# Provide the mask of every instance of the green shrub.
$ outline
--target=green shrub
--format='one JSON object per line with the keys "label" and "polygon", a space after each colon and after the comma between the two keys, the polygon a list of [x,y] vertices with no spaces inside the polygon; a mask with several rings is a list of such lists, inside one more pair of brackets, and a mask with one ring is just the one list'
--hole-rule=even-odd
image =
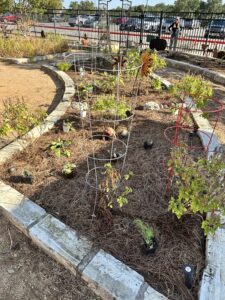
{"label": "green shrub", "polygon": [[58,70],[66,72],[67,71],[72,67],[72,64],[68,62],[59,62],[61,63],[57,63],[56,66]]}
{"label": "green shrub", "polygon": [[126,102],[125,98],[121,99],[118,102],[114,95],[103,95],[98,97],[95,103],[92,108],[94,111],[98,113],[105,118],[112,118],[116,116],[117,116],[122,119],[127,117],[127,112],[129,111],[130,113],[131,109],[131,106]]}

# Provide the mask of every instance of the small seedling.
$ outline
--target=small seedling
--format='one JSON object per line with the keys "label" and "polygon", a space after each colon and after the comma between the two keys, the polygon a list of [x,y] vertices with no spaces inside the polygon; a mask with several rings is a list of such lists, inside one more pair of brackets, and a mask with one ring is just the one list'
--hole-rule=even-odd
{"label": "small seedling", "polygon": [[142,236],[147,246],[151,249],[153,246],[153,244],[154,232],[152,227],[148,226],[148,224],[144,222],[140,219],[135,219],[134,221],[134,225],[135,225],[139,232]]}
{"label": "small seedling", "polygon": [[72,142],[69,140],[63,140],[60,138],[58,138],[58,140],[51,142],[50,146],[51,152],[52,150],[57,158],[58,156],[58,158],[62,156],[66,157],[70,157],[71,153],[67,148],[71,145]]}
{"label": "small seedling", "polygon": [[77,166],[75,164],[71,163],[67,163],[65,164],[64,165],[62,170],[62,174],[67,177],[69,177],[73,176],[75,170]]}

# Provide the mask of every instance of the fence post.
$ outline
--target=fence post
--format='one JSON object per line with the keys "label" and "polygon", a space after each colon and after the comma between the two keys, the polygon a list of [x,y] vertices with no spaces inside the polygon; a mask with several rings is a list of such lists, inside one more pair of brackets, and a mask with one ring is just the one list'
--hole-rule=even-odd
{"label": "fence post", "polygon": [[54,32],[56,36],[56,23],[55,16],[55,12],[53,13],[54,23]]}
{"label": "fence post", "polygon": [[211,13],[210,21],[209,26],[208,35],[207,33],[205,44],[207,45],[208,44],[208,40],[210,35],[211,27],[213,19],[213,13]]}
{"label": "fence post", "polygon": [[141,20],[140,36],[140,39],[139,43],[141,46],[143,42],[143,38],[144,24],[144,12],[142,12],[140,16]]}
{"label": "fence post", "polygon": [[161,11],[160,16],[160,21],[158,33],[158,37],[161,38],[162,29],[163,17],[163,11]]}

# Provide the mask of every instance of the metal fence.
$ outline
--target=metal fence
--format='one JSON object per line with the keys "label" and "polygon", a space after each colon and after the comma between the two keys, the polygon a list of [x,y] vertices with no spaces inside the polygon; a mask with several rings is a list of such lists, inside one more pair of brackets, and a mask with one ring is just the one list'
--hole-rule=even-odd
{"label": "metal fence", "polygon": [[[139,45],[148,46],[151,39],[155,37],[159,37],[165,39],[169,45],[171,34],[168,27],[172,24],[176,17],[180,17],[181,30],[178,38],[177,49],[179,51],[197,54],[211,53],[216,49],[219,51],[224,49],[225,41],[225,14],[181,12],[155,12],[151,11],[141,12],[126,10],[117,11],[115,10],[106,11],[102,10],[90,11],[52,10],[42,14],[29,14],[31,32],[36,36],[40,36],[42,30],[47,33],[61,34],[71,40],[81,39],[85,35],[89,39],[98,41],[100,35],[107,35],[112,42],[118,42],[128,45]],[[8,26],[15,26],[9,22]],[[4,21],[1,16],[0,21]]]}

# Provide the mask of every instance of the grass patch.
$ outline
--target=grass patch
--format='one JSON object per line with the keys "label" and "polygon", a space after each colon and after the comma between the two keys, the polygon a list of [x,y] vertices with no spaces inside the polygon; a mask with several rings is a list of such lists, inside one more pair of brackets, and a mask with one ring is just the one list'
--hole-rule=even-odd
{"label": "grass patch", "polygon": [[42,38],[27,37],[19,36],[14,36],[7,39],[0,36],[0,57],[14,57],[19,58],[26,57],[31,58],[35,56],[59,53],[67,51],[69,47],[67,41],[59,35],[48,35],[48,37],[44,39]]}

